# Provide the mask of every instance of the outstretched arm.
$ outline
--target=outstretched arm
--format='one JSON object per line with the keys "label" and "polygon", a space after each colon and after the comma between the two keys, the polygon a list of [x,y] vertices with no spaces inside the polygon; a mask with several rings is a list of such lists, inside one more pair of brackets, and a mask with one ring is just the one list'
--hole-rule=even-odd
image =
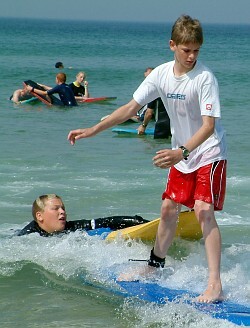
{"label": "outstretched arm", "polygon": [[82,138],[85,138],[94,136],[99,133],[113,126],[121,123],[125,121],[137,113],[137,112],[141,107],[141,105],[137,103],[133,98],[130,102],[125,105],[122,106],[115,111],[106,119],[97,124],[96,125],[89,128],[83,129],[72,130],[68,135],[68,139],[72,145],[74,145],[76,141]]}
{"label": "outstretched arm", "polygon": [[47,91],[42,90],[32,87],[28,85],[27,88],[27,89],[30,93],[31,91],[36,93],[40,95],[47,95]]}
{"label": "outstretched arm", "polygon": [[[44,96],[45,96],[47,100],[51,103],[52,102],[50,97],[47,93],[47,91],[38,89],[30,86],[27,86],[27,90],[30,92],[34,92],[39,95]],[[49,87],[48,87],[48,88],[52,89]]]}
{"label": "outstretched arm", "polygon": [[38,83],[38,85],[39,85],[45,89],[45,90],[49,90],[53,88],[52,87],[42,84]]}

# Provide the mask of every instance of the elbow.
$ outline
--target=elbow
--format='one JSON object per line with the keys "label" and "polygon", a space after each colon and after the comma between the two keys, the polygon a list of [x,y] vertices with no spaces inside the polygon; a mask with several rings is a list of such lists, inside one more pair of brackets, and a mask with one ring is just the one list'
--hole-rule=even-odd
{"label": "elbow", "polygon": [[124,106],[129,113],[130,111],[131,116],[136,114],[137,112],[142,106],[137,103],[133,98],[130,102],[125,105]]}
{"label": "elbow", "polygon": [[205,128],[205,134],[204,132],[205,139],[207,139],[213,135],[215,130],[214,127],[208,126],[206,127]]}
{"label": "elbow", "polygon": [[209,126],[207,129],[207,133],[208,137],[212,136],[214,133],[215,129],[214,124],[213,126]]}

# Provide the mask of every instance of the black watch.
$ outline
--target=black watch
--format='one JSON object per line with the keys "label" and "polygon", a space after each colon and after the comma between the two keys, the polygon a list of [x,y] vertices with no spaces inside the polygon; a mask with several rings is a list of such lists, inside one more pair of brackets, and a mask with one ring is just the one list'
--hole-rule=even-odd
{"label": "black watch", "polygon": [[183,146],[178,147],[181,149],[182,149],[182,154],[184,159],[187,160],[190,154],[189,150]]}

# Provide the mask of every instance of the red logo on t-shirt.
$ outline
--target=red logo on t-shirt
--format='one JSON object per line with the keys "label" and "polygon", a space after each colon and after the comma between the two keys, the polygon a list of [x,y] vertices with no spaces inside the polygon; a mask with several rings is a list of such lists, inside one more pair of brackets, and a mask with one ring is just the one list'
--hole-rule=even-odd
{"label": "red logo on t-shirt", "polygon": [[212,104],[206,104],[206,110],[211,110],[212,108]]}

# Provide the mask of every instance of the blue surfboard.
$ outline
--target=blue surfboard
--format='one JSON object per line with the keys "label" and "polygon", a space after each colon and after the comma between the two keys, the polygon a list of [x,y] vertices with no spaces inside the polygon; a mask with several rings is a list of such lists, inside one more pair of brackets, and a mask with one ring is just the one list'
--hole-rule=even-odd
{"label": "blue surfboard", "polygon": [[125,292],[126,296],[135,296],[142,300],[159,304],[166,304],[167,302],[184,303],[189,305],[200,311],[218,319],[224,319],[238,325],[250,326],[250,305],[244,305],[238,304],[228,300],[223,301],[215,303],[206,303],[194,302],[194,298],[198,296],[198,294],[185,290],[172,289],[158,285],[157,283],[134,281],[126,282],[128,281],[117,281],[117,283],[122,289]]}
{"label": "blue surfboard", "polygon": [[[174,289],[159,285],[155,282],[145,281],[117,281],[115,275],[115,270],[110,273],[110,279],[116,282],[118,288],[108,288],[103,285],[103,288],[111,292],[113,292],[124,297],[137,297],[141,300],[159,304],[165,304],[168,302],[181,303],[186,304],[216,319],[223,319],[241,326],[250,326],[250,304],[245,305],[239,304],[229,300],[213,303],[202,303],[194,301],[198,294],[187,290],[179,289]],[[98,228],[98,229],[86,231],[90,236],[99,235],[104,239],[113,231],[109,228]],[[90,284],[84,275],[79,278],[81,278],[82,283],[86,284]],[[93,287],[94,284],[90,283]]]}
{"label": "blue surfboard", "polygon": [[86,231],[88,235],[93,236],[97,236],[97,235],[102,237],[102,239],[105,239],[109,233],[113,232],[111,231],[114,231],[109,228],[96,228],[98,229],[88,230]]}
{"label": "blue surfboard", "polygon": [[[121,127],[117,128],[113,128],[112,131],[113,132],[119,134],[127,134],[138,135],[138,133],[137,129]],[[154,135],[154,128],[147,128],[144,134],[145,135]],[[142,136],[144,135],[140,135],[138,136]]]}
{"label": "blue surfboard", "polygon": [[37,97],[33,97],[25,100],[23,100],[19,102],[20,104],[33,103],[38,101],[39,99]]}

